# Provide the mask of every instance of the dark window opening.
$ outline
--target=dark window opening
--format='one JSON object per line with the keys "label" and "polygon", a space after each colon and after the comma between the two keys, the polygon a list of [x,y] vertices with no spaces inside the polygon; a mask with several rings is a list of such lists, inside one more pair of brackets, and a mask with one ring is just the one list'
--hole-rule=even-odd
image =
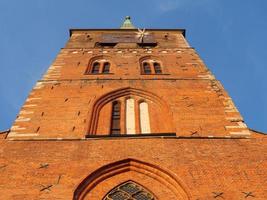
{"label": "dark window opening", "polygon": [[114,48],[115,47],[117,43],[101,43],[97,42],[96,44],[95,42],[95,47],[102,48]]}
{"label": "dark window opening", "polygon": [[162,72],[161,67],[159,63],[156,62],[152,65],[154,65],[154,69],[156,74],[162,74]]}
{"label": "dark window opening", "polygon": [[151,69],[149,63],[145,62],[143,64],[143,70],[145,74],[151,74]]}
{"label": "dark window opening", "polygon": [[105,62],[103,66],[103,73],[106,73],[104,74],[109,73],[110,67],[110,63],[109,62]]}
{"label": "dark window opening", "polygon": [[139,185],[131,181],[129,181],[127,182],[122,184],[118,186],[108,193],[103,199],[104,200],[155,200],[155,199],[152,194],[151,194],[142,187]]}
{"label": "dark window opening", "polygon": [[97,62],[96,61],[93,65],[92,69],[92,73],[95,74],[99,73],[100,64]]}
{"label": "dark window opening", "polygon": [[138,46],[142,48],[152,48],[157,46],[157,43],[138,43]]}
{"label": "dark window opening", "polygon": [[111,134],[120,134],[121,130],[120,129],[120,102],[116,101],[112,103],[112,109],[111,124]]}

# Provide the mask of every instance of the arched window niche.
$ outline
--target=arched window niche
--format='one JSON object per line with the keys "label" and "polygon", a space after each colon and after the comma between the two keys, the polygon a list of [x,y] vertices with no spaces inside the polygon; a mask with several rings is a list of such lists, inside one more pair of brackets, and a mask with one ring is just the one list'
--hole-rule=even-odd
{"label": "arched window niche", "polygon": [[162,62],[157,57],[153,56],[144,56],[146,57],[142,57],[139,61],[141,70],[141,74],[146,75],[155,74],[160,75],[158,74],[163,74],[162,66]]}
{"label": "arched window niche", "polygon": [[88,131],[87,132],[87,136],[94,135],[124,135],[147,134],[174,133],[173,123],[172,116],[168,107],[164,101],[156,95],[141,89],[127,88],[123,88],[108,93],[99,98],[93,103],[92,108]]}
{"label": "arched window niche", "polygon": [[168,170],[154,164],[130,158],[109,163],[97,169],[89,174],[83,174],[83,179],[76,188],[73,195],[73,200],[100,200],[98,199],[107,200],[152,200],[179,199],[188,200],[193,199],[187,186],[176,174]]}
{"label": "arched window niche", "polygon": [[85,75],[96,74],[110,74],[110,72],[112,64],[109,57],[105,56],[96,56],[92,58],[89,61],[86,71],[85,70]]}

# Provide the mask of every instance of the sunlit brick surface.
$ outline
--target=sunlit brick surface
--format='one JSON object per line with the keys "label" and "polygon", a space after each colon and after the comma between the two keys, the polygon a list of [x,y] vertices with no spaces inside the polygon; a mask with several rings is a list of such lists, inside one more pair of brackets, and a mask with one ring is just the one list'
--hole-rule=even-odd
{"label": "sunlit brick surface", "polygon": [[[138,30],[84,30],[72,30],[70,39],[43,76],[30,93],[9,132],[0,133],[0,199],[33,200],[41,199],[62,200],[70,199],[79,200],[101,200],[113,189],[125,182],[132,181],[143,187],[152,194],[155,199],[160,200],[180,199],[185,200],[201,200],[224,199],[230,200],[247,199],[267,200],[267,149],[266,136],[248,129],[232,100],[219,82],[208,69],[194,49],[186,42],[183,30],[146,30],[153,35],[157,43],[156,47],[142,48],[134,43],[120,43],[112,48],[101,48],[96,45],[103,33],[122,34],[133,34]],[[145,100],[148,105],[148,114],[146,123],[152,135],[144,135],[140,138],[122,137],[114,138],[110,136],[111,104],[109,99],[121,100],[121,133],[125,136],[127,111],[126,100],[133,99],[131,113],[135,113],[134,119],[135,123],[128,122],[137,134],[141,133],[138,104]],[[143,75],[140,64],[143,58],[158,60],[162,65],[162,74]],[[90,69],[90,64],[94,58],[103,59],[110,61],[110,74],[86,74]]]}

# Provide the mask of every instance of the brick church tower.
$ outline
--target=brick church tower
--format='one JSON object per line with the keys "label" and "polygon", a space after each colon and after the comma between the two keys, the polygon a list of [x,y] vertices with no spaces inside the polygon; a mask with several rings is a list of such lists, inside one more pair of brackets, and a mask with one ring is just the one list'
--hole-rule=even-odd
{"label": "brick church tower", "polygon": [[232,100],[222,86],[205,65],[195,50],[186,42],[184,29],[137,29],[132,24],[129,16],[125,20],[120,29],[71,29],[69,39],[43,77],[37,83],[26,100],[10,130],[0,134],[0,199],[33,200],[37,199],[64,200],[200,200],[225,199],[229,200],[246,199],[254,199],[263,200],[267,199],[267,144],[265,135],[248,128]]}

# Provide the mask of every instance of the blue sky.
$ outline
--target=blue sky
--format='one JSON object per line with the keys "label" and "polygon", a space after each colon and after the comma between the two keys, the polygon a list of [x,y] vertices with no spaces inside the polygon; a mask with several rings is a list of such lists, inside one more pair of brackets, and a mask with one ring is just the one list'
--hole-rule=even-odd
{"label": "blue sky", "polygon": [[134,24],[141,28],[185,28],[187,32],[187,38],[189,42],[198,52],[209,68],[221,82],[229,93],[250,128],[267,133],[267,64],[266,60],[267,56],[267,1],[261,0],[144,0],[127,1],[117,0],[28,0],[0,0],[0,68],[1,72],[0,85],[0,130],[8,129],[11,125],[32,87],[46,70],[67,40],[69,28],[116,28],[120,26],[124,17],[130,15]]}

